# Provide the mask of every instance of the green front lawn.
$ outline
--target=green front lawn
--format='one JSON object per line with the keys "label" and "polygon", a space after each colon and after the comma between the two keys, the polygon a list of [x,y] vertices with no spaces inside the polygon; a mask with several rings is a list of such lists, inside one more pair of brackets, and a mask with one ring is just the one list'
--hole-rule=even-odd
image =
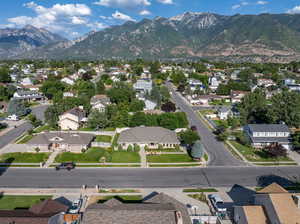
{"label": "green front lawn", "polygon": [[179,149],[174,148],[170,148],[156,149],[148,149],[150,148],[146,149],[146,152],[183,152]]}
{"label": "green front lawn", "polygon": [[106,158],[106,162],[109,162],[111,159],[110,152],[104,149],[100,148],[90,148],[87,152],[83,153],[77,153],[65,152],[60,154],[55,158],[55,162],[57,162],[58,163],[71,161],[77,163],[99,163],[101,158],[104,157]]}
{"label": "green front lawn", "polygon": [[189,155],[183,154],[163,154],[161,155],[147,155],[147,161],[151,163],[180,163],[191,162],[195,162]]}
{"label": "green front lawn", "polygon": [[51,196],[17,196],[3,195],[5,196],[0,196],[0,209],[3,210],[25,209],[27,209],[36,204],[46,199],[49,199],[53,197]]}
{"label": "green front lawn", "polygon": [[255,162],[267,162],[286,161],[292,161],[290,158],[286,157],[282,157],[276,158],[270,157],[267,153],[262,150],[255,150],[254,148],[247,146],[241,144],[235,141],[230,141],[230,142],[248,161]]}
{"label": "green front lawn", "polygon": [[105,142],[110,143],[112,141],[112,137],[110,136],[103,135],[99,135],[97,136],[96,137],[96,142]]}
{"label": "green front lawn", "polygon": [[138,163],[140,162],[140,158],[138,153],[133,152],[119,151],[113,151],[100,148],[90,148],[87,152],[83,153],[75,153],[67,152],[59,154],[55,159],[56,160],[54,161],[58,163],[71,161],[77,163],[97,163],[101,162],[101,158],[105,157],[106,158],[105,162],[120,163]]}
{"label": "green front lawn", "polygon": [[140,162],[140,158],[139,154],[135,152],[119,151],[115,151],[113,152],[112,153],[112,158],[111,162],[114,163],[138,163]]}
{"label": "green front lawn", "polygon": [[25,144],[31,140],[34,136],[32,135],[27,135],[21,138],[21,139],[17,141],[17,144]]}
{"label": "green front lawn", "polygon": [[0,157],[0,163],[36,163],[45,162],[48,158],[50,154],[51,153],[5,153],[7,154],[2,154]]}
{"label": "green front lawn", "polygon": [[44,125],[39,127],[35,129],[34,128],[34,133],[40,133],[46,131],[56,131],[56,129],[51,127],[48,125]]}
{"label": "green front lawn", "polygon": [[141,203],[143,199],[142,195],[117,195],[113,196],[100,196],[99,199],[98,203],[103,203],[113,198],[115,198],[123,202],[124,203]]}
{"label": "green front lawn", "polygon": [[199,188],[197,189],[184,189],[183,192],[188,193],[195,193],[193,192],[199,193],[204,192],[208,193],[217,192],[219,191],[213,188]]}

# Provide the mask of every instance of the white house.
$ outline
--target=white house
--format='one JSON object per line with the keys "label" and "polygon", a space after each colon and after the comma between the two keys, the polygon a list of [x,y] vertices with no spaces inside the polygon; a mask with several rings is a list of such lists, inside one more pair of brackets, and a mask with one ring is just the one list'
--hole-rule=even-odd
{"label": "white house", "polygon": [[92,110],[93,109],[97,110],[101,112],[105,112],[106,107],[111,104],[110,101],[109,97],[108,97],[105,95],[96,95],[92,97],[90,102],[92,106]]}
{"label": "white house", "polygon": [[59,115],[59,120],[58,124],[61,129],[64,130],[78,130],[82,123],[86,121],[86,113],[83,109],[82,107],[77,107],[67,111],[60,116]]}
{"label": "white house", "polygon": [[291,134],[289,129],[286,125],[282,124],[249,124],[244,127],[244,131],[250,140],[253,147],[258,148],[262,148],[271,144],[276,143],[281,144],[284,148],[289,149],[291,149]]}
{"label": "white house", "polygon": [[276,84],[273,80],[269,79],[258,79],[257,81],[257,85],[260,86],[266,87],[275,86]]}
{"label": "white house", "polygon": [[227,120],[231,115],[232,117],[232,112],[230,107],[220,107],[218,110],[218,117],[222,120]]}
{"label": "white house", "polygon": [[25,77],[27,78],[22,79],[20,83],[20,84],[25,86],[28,85],[33,85],[32,81],[29,77]]}
{"label": "white house", "polygon": [[216,77],[212,76],[214,77],[210,77],[209,80],[209,88],[214,91],[217,90],[218,86],[219,88],[219,82]]}
{"label": "white house", "polygon": [[137,92],[150,93],[152,90],[152,80],[146,79],[139,79],[133,86],[133,87]]}
{"label": "white house", "polygon": [[189,79],[188,82],[189,86],[192,92],[193,91],[194,91],[198,89],[203,90],[204,90],[204,86],[202,82],[199,80],[193,79]]}
{"label": "white house", "polygon": [[75,80],[69,77],[64,77],[66,78],[61,79],[61,82],[65,83],[69,85],[74,85],[75,84]]}

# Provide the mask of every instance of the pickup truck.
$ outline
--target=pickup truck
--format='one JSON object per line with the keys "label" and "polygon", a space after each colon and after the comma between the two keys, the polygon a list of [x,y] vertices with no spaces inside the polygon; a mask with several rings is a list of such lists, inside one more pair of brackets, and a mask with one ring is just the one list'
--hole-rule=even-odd
{"label": "pickup truck", "polygon": [[227,211],[226,207],[224,206],[224,202],[219,195],[215,194],[212,194],[208,196],[213,206],[216,211],[216,212],[225,214]]}

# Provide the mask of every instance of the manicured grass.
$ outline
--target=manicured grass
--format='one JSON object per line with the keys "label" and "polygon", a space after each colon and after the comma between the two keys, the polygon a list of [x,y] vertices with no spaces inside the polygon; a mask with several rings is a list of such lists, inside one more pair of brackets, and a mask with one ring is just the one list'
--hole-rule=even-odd
{"label": "manicured grass", "polygon": [[197,189],[185,189],[182,191],[187,193],[194,192],[201,192],[199,193],[203,192],[210,193],[214,192],[218,192],[219,191],[213,188],[205,188],[203,189],[199,188]]}
{"label": "manicured grass", "polygon": [[54,131],[56,130],[48,125],[44,125],[39,127],[35,129],[34,128],[34,133],[40,133],[46,131]]}
{"label": "manicured grass", "polygon": [[97,136],[96,137],[96,142],[105,142],[110,143],[112,141],[112,137],[111,136],[101,135],[102,136],[99,135]]}
{"label": "manicured grass", "polygon": [[271,157],[266,153],[262,150],[256,150],[251,147],[246,146],[239,143],[235,141],[230,141],[231,144],[241,153],[242,153],[247,160],[253,162],[267,162],[286,161],[292,161],[290,158],[286,157],[273,158]]}
{"label": "manicured grass", "polygon": [[298,164],[293,162],[291,163],[279,163],[273,162],[275,163],[270,162],[272,163],[254,163],[255,165],[260,166],[297,166]]}
{"label": "manicured grass", "polygon": [[199,164],[180,164],[166,165],[160,164],[162,165],[156,165],[150,164],[149,167],[157,168],[162,167],[160,168],[167,167],[198,167],[201,165]]}
{"label": "manicured grass", "polygon": [[0,163],[36,163],[45,162],[48,158],[50,154],[48,153],[5,153],[7,154],[2,154],[0,157]]}
{"label": "manicured grass", "polygon": [[102,203],[113,198],[115,198],[123,202],[124,203],[141,203],[143,199],[142,195],[116,195],[114,196],[103,196],[99,197],[99,199],[98,203]]}
{"label": "manicured grass", "polygon": [[140,190],[126,189],[103,189],[99,190],[99,193],[140,193]]}
{"label": "manicured grass", "polygon": [[119,151],[115,151],[113,152],[112,153],[112,158],[111,162],[114,163],[138,163],[140,162],[140,158],[139,154],[135,152]]}
{"label": "manicured grass", "polygon": [[25,209],[27,209],[31,207],[31,206],[40,202],[46,199],[52,198],[52,196],[17,196],[3,195],[5,196],[0,196],[0,209],[3,210]]}
{"label": "manicured grass", "polygon": [[185,154],[165,154],[161,155],[148,155],[147,157],[147,161],[151,163],[181,163],[190,162],[194,162],[191,157]]}
{"label": "manicured grass", "polygon": [[227,121],[223,120],[213,120],[213,122],[214,122],[216,126],[224,126],[226,128],[230,127],[229,126]]}
{"label": "manicured grass", "polygon": [[113,147],[117,147],[118,146],[118,142],[117,144],[120,134],[118,133],[114,136],[112,144]]}
{"label": "manicured grass", "polygon": [[27,136],[23,137],[18,141],[17,140],[17,144],[25,144],[33,138],[33,135],[25,135]]}
{"label": "manicured grass", "polygon": [[146,152],[183,152],[179,149],[171,148],[157,149],[148,149],[150,148],[146,149]]}
{"label": "manicured grass", "polygon": [[206,195],[204,193],[201,193],[197,194],[188,194],[188,196],[192,198],[202,202],[206,204],[208,204],[208,201]]}
{"label": "manicured grass", "polygon": [[57,162],[58,163],[71,161],[77,163],[99,163],[101,158],[104,157],[106,158],[106,162],[110,162],[111,160],[110,152],[104,149],[100,148],[90,148],[87,152],[83,153],[77,153],[65,152],[60,154],[55,158],[55,162]]}
{"label": "manicured grass", "polygon": [[[92,167],[97,167],[110,168],[108,167],[114,168],[125,167],[129,168],[133,168],[140,167],[140,165],[118,165],[116,162],[116,165],[77,165],[77,167],[81,167],[83,168],[87,167],[85,168]],[[55,167],[54,165],[53,167]]]}
{"label": "manicured grass", "polygon": [[115,131],[117,129],[113,127],[108,127],[102,130],[105,131]]}
{"label": "manicured grass", "polygon": [[81,127],[83,128],[79,128],[79,131],[96,131],[94,129],[86,127]]}

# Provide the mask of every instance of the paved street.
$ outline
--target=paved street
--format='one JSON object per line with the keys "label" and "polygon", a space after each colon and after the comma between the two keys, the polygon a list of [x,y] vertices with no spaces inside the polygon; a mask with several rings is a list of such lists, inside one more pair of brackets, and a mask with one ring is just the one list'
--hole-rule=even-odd
{"label": "paved street", "polygon": [[196,126],[202,141],[202,142],[210,156],[210,161],[209,165],[214,166],[246,166],[245,163],[235,158],[225,147],[223,143],[216,140],[214,135],[200,120],[192,108],[188,105],[186,103],[172,87],[170,83],[166,84],[172,93],[172,97],[177,106],[184,112],[187,114],[190,124]]}
{"label": "paved street", "polygon": [[[32,125],[27,122],[13,129],[0,137],[0,149],[2,148],[20,136],[24,133],[32,128]],[[44,114],[45,110],[47,109],[48,105],[41,105],[43,106],[38,106],[32,109],[32,113],[36,115],[38,119],[43,120],[45,119]]]}
{"label": "paved street", "polygon": [[0,187],[22,188],[80,188],[83,184],[93,188],[96,185],[108,188],[168,188],[191,187],[231,187],[236,184],[244,186],[256,186],[260,175],[265,177],[261,179],[263,183],[270,183],[276,181],[282,184],[289,184],[289,179],[300,176],[300,167],[241,167],[237,169],[236,167],[210,167],[208,168],[153,168],[149,169],[137,168],[91,168],[77,169],[70,171],[63,170],[59,171],[55,171],[55,169],[31,168],[18,168],[0,169]]}

